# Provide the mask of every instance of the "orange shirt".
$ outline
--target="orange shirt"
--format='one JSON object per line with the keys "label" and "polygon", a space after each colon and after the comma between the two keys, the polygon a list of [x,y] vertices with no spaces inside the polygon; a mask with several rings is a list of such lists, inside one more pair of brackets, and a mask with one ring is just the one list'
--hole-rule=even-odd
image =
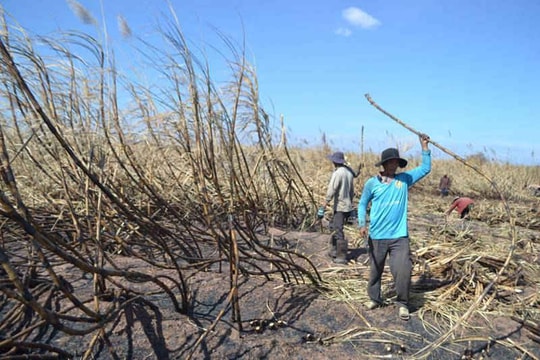
{"label": "orange shirt", "polygon": [[460,197],[453,202],[449,210],[448,209],[449,214],[454,208],[461,215],[464,209],[468,207],[469,205],[474,203],[475,202],[471,199],[467,197]]}

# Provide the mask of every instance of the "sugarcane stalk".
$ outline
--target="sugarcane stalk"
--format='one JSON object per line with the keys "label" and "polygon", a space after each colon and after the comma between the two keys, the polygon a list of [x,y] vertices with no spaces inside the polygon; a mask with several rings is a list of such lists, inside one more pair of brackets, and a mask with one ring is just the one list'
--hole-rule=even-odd
{"label": "sugarcane stalk", "polygon": [[360,145],[361,155],[361,159],[358,165],[355,177],[357,177],[360,175],[361,171],[365,164],[364,145],[364,127],[362,124],[361,129],[361,141]]}
{"label": "sugarcane stalk", "polygon": [[[492,186],[498,194],[503,202],[507,211],[507,213],[511,218],[511,214],[505,198],[498,188],[497,184],[490,178],[479,170],[477,167],[470,163],[465,159],[458,155],[452,151],[446,148],[429,138],[429,142],[435,147],[439,149],[445,153],[451,156],[455,159],[476,172],[487,180]],[[365,94],[366,99],[378,110],[408,130],[415,134],[419,136],[423,136],[423,133],[419,132],[398,118],[393,115],[382,108],[373,100],[369,94]]]}

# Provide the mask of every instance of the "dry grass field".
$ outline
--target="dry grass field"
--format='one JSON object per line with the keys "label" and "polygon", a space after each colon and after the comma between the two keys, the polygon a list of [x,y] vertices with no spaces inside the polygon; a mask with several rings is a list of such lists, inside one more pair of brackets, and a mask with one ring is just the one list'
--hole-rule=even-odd
{"label": "dry grass field", "polygon": [[[383,284],[388,306],[367,312],[361,305],[366,299],[367,260],[365,248],[354,223],[345,227],[350,246],[350,263],[336,267],[326,255],[330,236],[326,218],[317,223],[315,212],[325,193],[332,167],[325,157],[335,149],[322,139],[320,144],[298,147],[288,144],[285,127],[260,106],[256,72],[230,43],[230,82],[216,86],[203,58],[196,56],[176,26],[162,32],[168,50],[140,47],[162,78],[159,87],[147,87],[116,71],[111,53],[87,34],[64,32],[53,38],[31,39],[22,29],[4,24],[0,41],[0,171],[0,354],[3,359],[324,359],[336,358],[485,359],[540,359],[540,199],[526,187],[540,181],[540,166],[521,166],[490,161],[479,154],[465,158],[434,159],[432,173],[411,189],[409,225],[413,249],[413,307],[410,321],[399,320],[392,302],[392,279],[385,276]],[[453,194],[470,196],[477,202],[468,220],[443,217]],[[347,153],[350,164],[367,164],[356,183],[357,198],[367,177],[376,173],[377,153]],[[442,199],[437,192],[438,181],[445,172],[453,178],[452,195]],[[411,158],[409,168],[420,160]]]}

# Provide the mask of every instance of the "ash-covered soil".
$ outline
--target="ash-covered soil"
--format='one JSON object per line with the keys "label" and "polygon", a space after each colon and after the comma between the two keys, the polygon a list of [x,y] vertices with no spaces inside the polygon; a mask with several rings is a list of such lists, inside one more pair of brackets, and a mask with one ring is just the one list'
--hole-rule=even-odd
{"label": "ash-covered soil", "polygon": [[[227,289],[229,285],[229,275],[225,265],[221,272],[214,268],[193,273],[188,280],[193,293],[192,312],[185,315],[175,312],[170,299],[161,293],[135,299],[97,342],[89,358],[100,359],[185,359],[191,357],[195,359],[355,359],[378,358],[415,358],[415,353],[437,340],[445,329],[437,328],[445,319],[419,318],[417,309],[412,309],[410,321],[403,321],[397,318],[397,309],[392,304],[368,312],[358,301],[332,300],[322,291],[308,284],[287,284],[278,278],[270,280],[259,277],[240,276],[239,290],[241,327],[233,321],[233,312],[227,300]],[[471,321],[476,327],[458,331],[454,337],[427,352],[427,359],[493,359],[534,358],[540,356],[540,345],[527,337],[527,331],[509,317],[502,316],[489,318],[476,316]],[[365,249],[351,247],[350,252],[353,259],[348,266],[335,266],[327,256],[329,234],[317,232],[284,232],[274,229],[274,235],[282,240],[286,246],[293,246],[308,255],[313,263],[323,274],[328,271],[359,279],[365,277],[367,266]],[[51,332],[51,344],[61,347],[81,359],[96,333],[91,336],[77,337]],[[145,264],[131,258],[118,256],[114,259],[119,266],[145,272]],[[75,288],[91,291],[92,279],[69,279]],[[527,349],[530,357],[516,348]],[[221,320],[214,324],[215,319],[223,312]],[[359,286],[357,292],[365,292],[364,288]],[[206,331],[210,332],[198,342]],[[416,297],[422,297],[417,290]],[[65,272],[69,277],[69,268]]]}

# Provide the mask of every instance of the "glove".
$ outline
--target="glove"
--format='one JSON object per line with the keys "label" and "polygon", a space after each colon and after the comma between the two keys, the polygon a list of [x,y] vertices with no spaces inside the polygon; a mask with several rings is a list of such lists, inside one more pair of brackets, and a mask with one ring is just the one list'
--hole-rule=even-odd
{"label": "glove", "polygon": [[320,220],[321,219],[325,216],[324,215],[325,208],[321,206],[321,208],[320,206],[317,212],[317,216]]}

